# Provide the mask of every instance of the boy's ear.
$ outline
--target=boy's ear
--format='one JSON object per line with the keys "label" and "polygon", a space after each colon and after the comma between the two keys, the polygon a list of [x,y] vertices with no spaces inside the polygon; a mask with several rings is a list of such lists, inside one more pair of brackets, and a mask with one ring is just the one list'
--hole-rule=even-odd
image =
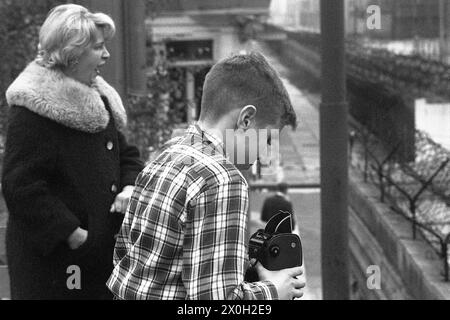
{"label": "boy's ear", "polygon": [[245,105],[247,106],[243,107],[239,114],[237,121],[237,128],[240,129],[244,130],[244,131],[250,128],[255,126],[256,116],[257,110],[255,106],[251,105]]}

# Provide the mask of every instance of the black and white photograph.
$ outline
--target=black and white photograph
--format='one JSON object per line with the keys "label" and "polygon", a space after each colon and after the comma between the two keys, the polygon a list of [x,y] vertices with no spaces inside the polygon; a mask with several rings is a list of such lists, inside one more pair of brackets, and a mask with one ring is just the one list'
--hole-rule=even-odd
{"label": "black and white photograph", "polygon": [[[0,0],[0,300],[111,300],[157,300],[169,319],[246,317],[271,318],[315,301],[344,300],[450,300],[450,0]],[[273,300],[292,300],[278,306]]]}

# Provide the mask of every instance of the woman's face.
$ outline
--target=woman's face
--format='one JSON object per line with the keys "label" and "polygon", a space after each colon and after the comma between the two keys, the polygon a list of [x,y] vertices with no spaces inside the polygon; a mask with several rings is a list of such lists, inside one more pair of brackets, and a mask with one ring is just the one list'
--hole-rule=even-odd
{"label": "woman's face", "polygon": [[81,79],[86,79],[88,82],[94,79],[98,72],[98,68],[104,65],[110,56],[109,52],[106,48],[103,33],[98,27],[96,33],[95,40],[84,52],[79,58],[79,62],[77,66],[77,72]]}

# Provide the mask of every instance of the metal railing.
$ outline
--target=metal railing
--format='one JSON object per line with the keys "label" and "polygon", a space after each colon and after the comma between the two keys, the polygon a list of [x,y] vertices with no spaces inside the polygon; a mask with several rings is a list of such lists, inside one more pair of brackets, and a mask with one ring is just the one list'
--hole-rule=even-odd
{"label": "metal railing", "polygon": [[[249,187],[250,191],[262,190],[267,189],[268,191],[272,191],[277,190],[279,184],[275,183],[269,183],[251,182],[250,184],[249,182]],[[290,184],[286,184],[289,190],[294,189],[320,189],[321,187],[320,183],[292,183]]]}
{"label": "metal railing", "polygon": [[450,216],[450,152],[432,140],[424,133],[416,130],[415,141],[415,156],[413,161],[407,162],[402,161],[398,154],[400,143],[389,150],[381,143],[364,127],[355,122],[351,121],[350,144],[350,165],[361,171],[365,181],[377,186],[380,192],[380,201],[388,204],[392,211],[399,214],[411,222],[411,228],[412,240],[420,237],[428,243],[443,261],[443,269],[442,274],[446,282],[450,281],[449,268]]}

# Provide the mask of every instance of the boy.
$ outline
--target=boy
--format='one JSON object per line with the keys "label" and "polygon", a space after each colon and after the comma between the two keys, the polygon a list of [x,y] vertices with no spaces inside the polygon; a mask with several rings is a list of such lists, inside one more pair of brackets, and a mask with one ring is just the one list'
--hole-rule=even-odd
{"label": "boy", "polygon": [[[244,282],[244,275],[247,267],[246,230],[248,203],[248,184],[237,168],[248,169],[258,156],[249,154],[249,146],[270,144],[270,133],[264,141],[245,141],[248,132],[263,129],[281,130],[285,125],[296,126],[296,117],[286,91],[276,72],[259,52],[238,55],[222,60],[211,69],[205,80],[199,122],[188,129],[183,137],[171,142],[161,155],[145,168],[139,176],[115,247],[114,260],[115,267],[107,285],[118,299],[287,299],[302,297],[305,281],[295,278],[303,273],[302,267],[270,272],[257,263],[256,267],[261,281],[253,283]],[[236,161],[235,156],[240,157],[244,151],[244,161]]]}

